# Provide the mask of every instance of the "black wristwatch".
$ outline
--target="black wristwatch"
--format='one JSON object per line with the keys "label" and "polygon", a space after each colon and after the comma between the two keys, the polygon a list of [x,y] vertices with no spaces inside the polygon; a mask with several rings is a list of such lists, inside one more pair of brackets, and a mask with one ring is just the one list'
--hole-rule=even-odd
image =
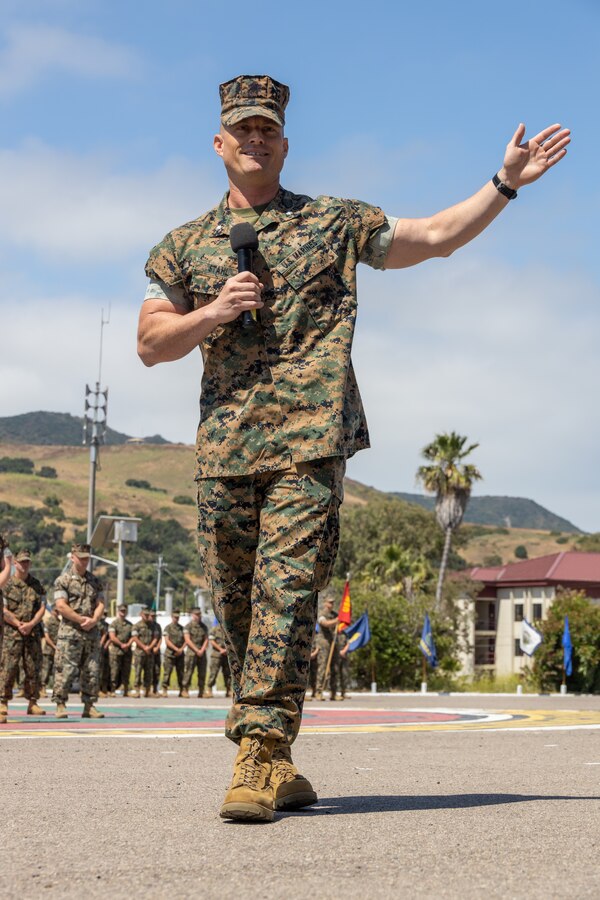
{"label": "black wristwatch", "polygon": [[500,193],[508,199],[511,200],[516,199],[518,195],[516,190],[512,189],[509,187],[499,179],[498,174],[495,174],[492,179],[493,184]]}

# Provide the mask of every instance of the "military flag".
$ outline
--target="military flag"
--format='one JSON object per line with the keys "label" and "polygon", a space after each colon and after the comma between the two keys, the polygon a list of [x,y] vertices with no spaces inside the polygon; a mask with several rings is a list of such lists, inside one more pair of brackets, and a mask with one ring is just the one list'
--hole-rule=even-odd
{"label": "military flag", "polygon": [[562,639],[564,672],[566,676],[572,676],[572,659],[573,647],[570,634],[570,630],[568,618],[568,614],[565,617],[563,634]]}
{"label": "military flag", "polygon": [[351,624],[352,616],[352,609],[350,591],[350,584],[349,580],[346,580],[341,603],[338,614],[339,626],[338,630],[341,631]]}
{"label": "military flag", "polygon": [[348,652],[352,652],[365,646],[370,640],[371,635],[370,630],[368,613],[366,611],[356,622],[348,627],[345,632],[348,642]]}
{"label": "military flag", "polygon": [[438,666],[437,654],[432,632],[430,620],[428,614],[426,614],[419,644],[419,648],[427,661],[433,669]]}
{"label": "military flag", "polygon": [[520,647],[523,653],[531,657],[542,641],[542,634],[536,629],[524,618],[522,619],[521,627]]}

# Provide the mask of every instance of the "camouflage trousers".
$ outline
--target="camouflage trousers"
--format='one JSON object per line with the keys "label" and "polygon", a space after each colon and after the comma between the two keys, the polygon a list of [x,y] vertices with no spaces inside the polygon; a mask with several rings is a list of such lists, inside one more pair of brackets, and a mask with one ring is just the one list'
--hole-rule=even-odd
{"label": "camouflage trousers", "polygon": [[44,688],[48,687],[49,682],[54,672],[55,651],[51,650],[47,652],[43,652],[43,659],[42,670],[41,683]]}
{"label": "camouflage trousers", "polygon": [[109,648],[110,682],[110,691],[115,692],[122,685],[125,693],[129,690],[129,686],[132,658],[132,650],[122,651],[119,647],[115,646]]}
{"label": "camouflage trousers", "polygon": [[110,666],[109,651],[108,647],[100,647],[100,690],[105,693],[110,693]]}
{"label": "camouflage trousers", "polygon": [[157,692],[158,686],[160,682],[161,671],[162,665],[162,656],[160,650],[157,650],[153,655],[152,687],[155,693]]}
{"label": "camouflage trousers", "polygon": [[257,734],[292,744],[299,730],[309,670],[309,660],[316,619],[318,591],[327,586],[339,544],[339,508],[343,495],[344,458],[333,457],[300,464],[283,471],[219,479],[208,478],[198,481],[199,547],[204,570],[211,587],[215,614],[224,631],[232,678],[233,704],[226,721],[226,735],[237,744],[246,735]]}
{"label": "camouflage trousers", "polygon": [[198,674],[198,691],[200,697],[203,693],[205,686],[207,667],[206,651],[201,656],[197,656],[192,650],[188,649],[185,654],[185,661],[183,685],[184,689],[189,689],[194,672],[197,670]]}
{"label": "camouflage trousers", "polygon": [[338,674],[340,657],[337,645],[334,646],[329,669],[329,673],[327,675],[327,667],[332,645],[330,641],[324,639],[318,643],[319,651],[318,658],[318,669],[317,690],[321,692],[329,688],[334,695],[337,689]]}
{"label": "camouflage trousers", "polygon": [[213,688],[217,680],[219,671],[222,671],[227,692],[229,691],[231,683],[231,678],[230,669],[227,656],[213,649],[211,654],[209,670],[208,687]]}
{"label": "camouflage trousers", "polygon": [[98,697],[101,664],[100,641],[99,635],[93,635],[79,632],[74,629],[67,631],[59,631],[55,659],[55,675],[52,698],[54,703],[66,703],[75,677],[79,674],[80,692],[83,702],[91,704],[95,703]]}
{"label": "camouflage trousers", "polygon": [[7,633],[5,637],[0,660],[0,699],[11,700],[13,686],[18,675],[20,665],[23,665],[25,678],[23,687],[26,699],[36,700],[40,697],[41,683],[42,651],[40,638],[31,636],[16,638]]}
{"label": "camouflage trousers", "polygon": [[178,687],[181,692],[184,682],[184,671],[185,659],[184,655],[172,655],[165,653],[163,664],[163,673],[162,688],[168,690],[173,669],[175,668]]}
{"label": "camouflage trousers", "polygon": [[153,654],[147,654],[144,652],[139,652],[133,651],[134,688],[139,691],[143,687],[145,691],[150,691],[152,687],[153,672],[154,664],[154,658]]}

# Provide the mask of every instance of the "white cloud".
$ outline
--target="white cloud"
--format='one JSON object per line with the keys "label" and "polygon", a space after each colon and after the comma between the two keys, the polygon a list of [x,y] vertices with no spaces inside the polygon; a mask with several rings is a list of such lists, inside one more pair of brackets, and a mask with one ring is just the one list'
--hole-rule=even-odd
{"label": "white cloud", "polygon": [[29,88],[53,71],[59,71],[71,75],[95,78],[126,78],[137,77],[142,69],[138,54],[128,47],[106,41],[101,38],[72,32],[60,27],[43,24],[10,25],[6,30],[6,45],[0,53],[0,97],[10,98]]}
{"label": "white cloud", "polygon": [[144,252],[161,238],[166,231],[196,216],[212,206],[223,193],[224,183],[216,163],[214,175],[186,160],[172,159],[150,172],[119,172],[119,160],[104,154],[81,156],[54,149],[36,141],[28,141],[21,148],[0,150],[0,237],[9,245],[25,248],[53,261],[104,262],[127,259],[134,253]]}

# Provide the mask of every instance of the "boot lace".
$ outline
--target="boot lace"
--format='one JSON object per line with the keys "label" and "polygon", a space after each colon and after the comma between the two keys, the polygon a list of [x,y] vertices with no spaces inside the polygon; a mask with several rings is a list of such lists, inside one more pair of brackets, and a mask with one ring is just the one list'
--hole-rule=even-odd
{"label": "boot lace", "polygon": [[246,786],[255,789],[260,778],[262,770],[262,764],[258,758],[261,748],[261,743],[257,740],[252,742],[245,757],[240,764],[236,780],[236,786]]}
{"label": "boot lace", "polygon": [[274,751],[272,761],[272,779],[281,783],[293,780],[297,777],[289,752],[277,747]]}

